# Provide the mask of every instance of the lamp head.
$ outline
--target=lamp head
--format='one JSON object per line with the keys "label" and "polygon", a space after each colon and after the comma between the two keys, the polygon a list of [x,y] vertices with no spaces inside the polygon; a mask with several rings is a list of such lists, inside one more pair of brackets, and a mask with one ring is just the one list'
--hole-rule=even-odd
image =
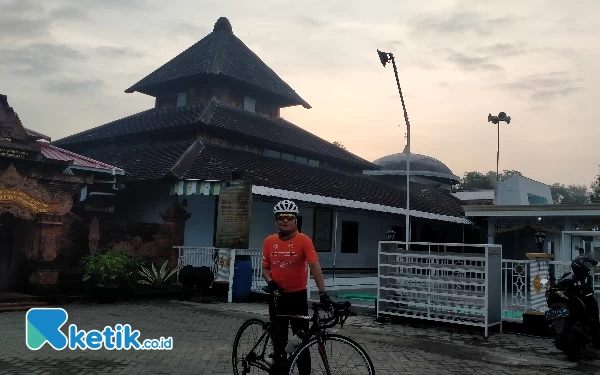
{"label": "lamp head", "polygon": [[386,66],[386,63],[390,61],[389,54],[385,52],[383,52],[377,49],[378,54],[381,62],[384,67]]}
{"label": "lamp head", "polygon": [[395,238],[396,233],[391,227],[386,233],[386,234],[388,241],[393,241]]}

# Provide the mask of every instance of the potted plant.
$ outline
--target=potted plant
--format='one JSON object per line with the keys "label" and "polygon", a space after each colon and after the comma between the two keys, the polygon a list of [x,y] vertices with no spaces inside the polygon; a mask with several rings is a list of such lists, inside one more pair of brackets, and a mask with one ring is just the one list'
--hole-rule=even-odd
{"label": "potted plant", "polygon": [[170,279],[177,273],[178,268],[174,267],[169,269],[167,266],[168,261],[165,261],[159,271],[152,262],[150,270],[143,265],[141,266],[142,270],[138,271],[139,275],[144,278],[138,281],[138,283],[150,286],[155,289],[163,289],[166,285],[170,285],[171,283]]}
{"label": "potted plant", "polygon": [[82,279],[91,290],[92,294],[100,300],[104,302],[114,302],[119,294],[130,291],[135,285],[136,272],[139,268],[140,261],[130,256],[122,251],[108,251],[103,253],[98,253],[85,257],[82,261],[85,273]]}

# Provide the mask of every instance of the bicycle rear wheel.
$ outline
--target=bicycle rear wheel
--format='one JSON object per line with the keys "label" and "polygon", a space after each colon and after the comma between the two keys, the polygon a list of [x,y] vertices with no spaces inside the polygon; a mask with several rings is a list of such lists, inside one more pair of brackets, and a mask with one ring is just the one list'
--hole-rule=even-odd
{"label": "bicycle rear wheel", "polygon": [[[288,375],[297,374],[302,375],[303,373],[318,374],[338,374],[375,375],[375,370],[373,364],[367,352],[355,341],[347,337],[335,334],[327,334],[323,336],[323,345],[321,345],[316,337],[307,342],[295,351],[288,362]],[[307,364],[307,358],[310,358],[310,370],[305,371],[302,366],[303,362]]]}
{"label": "bicycle rear wheel", "polygon": [[258,319],[250,319],[243,323],[236,334],[233,345],[232,355],[233,375],[261,374],[266,374],[270,364],[267,357],[272,347],[270,334],[269,330],[270,324]]}

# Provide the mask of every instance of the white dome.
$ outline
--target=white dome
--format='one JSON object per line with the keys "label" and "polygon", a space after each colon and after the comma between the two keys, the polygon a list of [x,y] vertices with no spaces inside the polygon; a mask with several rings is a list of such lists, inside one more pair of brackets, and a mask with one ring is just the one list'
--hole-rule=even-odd
{"label": "white dome", "polygon": [[[410,174],[417,176],[425,176],[445,178],[458,181],[460,178],[454,174],[445,164],[438,160],[429,156],[411,153],[410,156]],[[380,158],[374,161],[375,164],[381,167],[381,171],[374,171],[377,175],[394,174],[406,174],[406,164],[407,153],[398,153]]]}

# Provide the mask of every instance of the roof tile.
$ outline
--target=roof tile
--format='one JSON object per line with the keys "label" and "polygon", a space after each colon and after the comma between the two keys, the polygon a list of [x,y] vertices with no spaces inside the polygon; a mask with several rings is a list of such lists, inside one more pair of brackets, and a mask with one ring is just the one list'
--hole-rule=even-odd
{"label": "roof tile", "polygon": [[219,27],[219,23],[223,24],[222,19],[229,23],[226,19],[222,18],[215,25],[215,29],[205,37],[129,88],[125,92],[138,92],[150,93],[153,87],[179,79],[211,75],[224,75],[241,82],[249,84],[259,89],[267,91],[286,99],[289,104],[311,107],[285,82],[239,39],[233,33],[229,27]]}

